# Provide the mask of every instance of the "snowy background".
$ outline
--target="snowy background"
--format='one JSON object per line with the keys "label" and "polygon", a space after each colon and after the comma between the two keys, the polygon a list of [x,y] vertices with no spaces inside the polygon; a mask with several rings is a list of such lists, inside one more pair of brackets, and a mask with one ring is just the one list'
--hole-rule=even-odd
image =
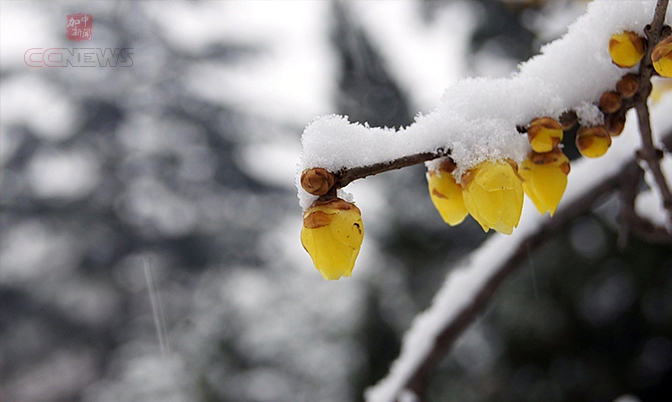
{"label": "snowy background", "polygon": [[[487,237],[472,219],[453,229],[442,223],[428,196],[422,165],[350,184],[368,231],[352,279],[324,282],[299,243],[301,212],[294,183],[302,129],[317,115],[338,113],[373,126],[401,127],[410,124],[416,114],[432,111],[446,87],[461,77],[506,76],[544,44],[564,34],[569,24],[585,11],[585,1],[472,1],[318,2],[0,2],[0,189],[1,395],[5,402],[70,401],[360,401],[365,390],[385,375],[415,314],[426,308],[445,275]],[[625,393],[653,401],[672,392],[672,252],[635,239],[625,251],[617,251],[612,197],[539,252],[508,282],[431,377],[429,400],[610,401]],[[58,47],[133,48],[133,66],[126,68],[30,68],[23,62],[26,49]],[[83,45],[65,41],[65,15],[81,12],[94,15],[93,40]]]}

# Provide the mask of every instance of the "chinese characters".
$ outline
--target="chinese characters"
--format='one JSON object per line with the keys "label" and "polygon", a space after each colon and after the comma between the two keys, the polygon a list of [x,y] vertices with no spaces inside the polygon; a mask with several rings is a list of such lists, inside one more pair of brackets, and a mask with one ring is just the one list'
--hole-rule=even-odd
{"label": "chinese characters", "polygon": [[66,36],[67,40],[79,42],[84,41],[90,41],[92,37],[92,30],[93,18],[91,14],[78,13],[78,14],[67,15]]}

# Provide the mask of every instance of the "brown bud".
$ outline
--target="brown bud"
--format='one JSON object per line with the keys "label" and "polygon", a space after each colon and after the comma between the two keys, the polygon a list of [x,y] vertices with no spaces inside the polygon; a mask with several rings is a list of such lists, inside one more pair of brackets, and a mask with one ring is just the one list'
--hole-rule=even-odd
{"label": "brown bud", "polygon": [[617,92],[621,95],[621,97],[626,99],[630,98],[635,94],[638,89],[639,84],[637,75],[631,73],[625,75],[617,82],[616,87]]}
{"label": "brown bud", "polygon": [[334,174],[322,168],[311,168],[303,171],[301,177],[301,185],[304,190],[313,195],[320,196],[326,194],[334,186],[336,179]]}
{"label": "brown bud", "polygon": [[625,114],[621,112],[622,113],[617,113],[608,115],[605,120],[605,128],[611,137],[619,136],[623,130],[626,120]]}
{"label": "brown bud", "polygon": [[611,91],[603,93],[600,99],[599,104],[600,109],[605,113],[609,114],[615,112],[619,110],[622,104],[621,97],[619,93]]}
{"label": "brown bud", "polygon": [[572,128],[576,123],[578,118],[576,114],[573,110],[569,110],[562,113],[559,118],[559,122],[563,130],[566,131]]}
{"label": "brown bud", "polygon": [[456,165],[452,158],[448,157],[447,157],[440,163],[439,168],[441,171],[451,173],[455,170],[457,166]]}

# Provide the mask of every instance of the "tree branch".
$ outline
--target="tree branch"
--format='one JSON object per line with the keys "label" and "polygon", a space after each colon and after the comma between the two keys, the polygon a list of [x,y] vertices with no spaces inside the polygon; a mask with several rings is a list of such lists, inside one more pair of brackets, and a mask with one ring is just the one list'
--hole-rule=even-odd
{"label": "tree branch", "polygon": [[[556,213],[554,217],[536,231],[528,235],[526,239],[520,243],[514,254],[499,267],[496,272],[476,294],[471,303],[462,310],[459,315],[444,328],[436,339],[431,351],[408,381],[405,388],[410,389],[423,400],[424,393],[428,376],[463,331],[471,324],[482,309],[488,304],[495,292],[507,277],[529,258],[531,254],[559,234],[576,218],[589,212],[594,203],[601,197],[618,188],[621,179],[619,174],[604,181],[594,189]],[[623,170],[630,169],[635,162],[630,162]]]}
{"label": "tree branch", "polygon": [[[492,268],[485,279],[462,307],[458,307],[455,312],[443,325],[433,338],[428,352],[413,364],[410,372],[404,371],[401,386],[396,388],[399,392],[405,389],[413,392],[421,402],[424,398],[428,377],[456,340],[471,323],[488,303],[504,280],[528,259],[530,255],[562,231],[576,218],[589,212],[596,201],[603,196],[618,189],[624,190],[627,185],[629,190],[622,192],[622,227],[619,243],[624,246],[631,229],[656,242],[672,243],[672,237],[669,232],[638,216],[635,211],[636,183],[640,183],[643,173],[638,163],[638,158],[645,160],[656,181],[662,195],[664,208],[668,213],[668,218],[672,219],[672,196],[660,166],[659,162],[663,155],[662,151],[655,148],[653,143],[649,109],[647,103],[651,90],[651,77],[654,73],[651,61],[651,50],[660,39],[666,10],[669,0],[659,0],[651,26],[646,29],[648,45],[646,54],[640,66],[639,87],[632,101],[637,113],[642,144],[642,150],[616,173],[604,180],[560,210],[551,220],[530,233],[517,244],[516,250],[497,266]],[[663,144],[669,149],[668,143],[672,143],[672,132],[663,137]],[[628,102],[625,108],[631,107],[632,103]]]}
{"label": "tree branch", "polygon": [[639,87],[637,93],[634,97],[636,111],[638,119],[642,144],[642,149],[637,153],[641,160],[645,161],[647,166],[654,178],[656,184],[660,191],[664,207],[667,211],[669,221],[672,225],[672,195],[660,165],[660,160],[663,155],[662,151],[656,148],[653,143],[649,112],[647,101],[652,89],[651,77],[654,73],[651,57],[654,46],[660,41],[669,0],[658,0],[652,24],[646,27],[645,32],[647,36],[647,48],[646,53],[640,64],[639,75]]}
{"label": "tree branch", "polygon": [[450,155],[452,151],[439,148],[436,152],[426,152],[402,157],[391,161],[347,169],[341,169],[336,175],[337,177],[335,185],[338,189],[344,187],[355,180],[382,173],[387,171],[399,169]]}
{"label": "tree branch", "polygon": [[[532,254],[567,228],[575,218],[589,213],[596,201],[608,194],[617,190],[627,183],[631,186],[633,176],[641,177],[641,169],[634,157],[618,171],[557,212],[554,217],[536,230],[529,233],[518,244],[514,252],[495,269],[490,276],[463,307],[451,318],[434,338],[430,350],[416,366],[401,388],[412,391],[420,400],[423,401],[429,375],[451,347],[456,340],[475,319],[492,298],[495,292],[508,276],[517,270]],[[672,236],[663,228],[658,227],[643,219],[638,217],[632,221],[637,233],[641,232],[649,239],[662,243],[672,244]],[[672,141],[672,131],[665,136],[665,141]]]}

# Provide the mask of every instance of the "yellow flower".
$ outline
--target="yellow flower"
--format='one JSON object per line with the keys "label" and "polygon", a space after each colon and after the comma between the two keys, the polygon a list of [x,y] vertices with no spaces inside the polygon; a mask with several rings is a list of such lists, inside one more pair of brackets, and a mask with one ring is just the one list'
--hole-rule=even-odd
{"label": "yellow flower", "polygon": [[602,156],[606,153],[612,142],[611,137],[603,126],[596,126],[594,127],[583,127],[578,130],[576,138],[576,146],[582,155],[589,158],[596,158]]}
{"label": "yellow flower", "polygon": [[651,58],[655,69],[662,77],[672,78],[672,35],[668,36],[654,47]]}
{"label": "yellow flower", "polygon": [[631,31],[624,31],[611,36],[609,43],[609,52],[612,59],[613,63],[622,68],[629,68],[639,64],[645,53],[645,43],[643,38]]}
{"label": "yellow flower", "polygon": [[455,226],[461,223],[466,217],[468,213],[463,200],[462,192],[462,188],[455,180],[451,173],[456,166],[452,160],[448,159],[442,163],[439,169],[430,171],[428,177],[428,186],[431,200],[445,222],[451,226]]}
{"label": "yellow flower", "polygon": [[527,132],[529,141],[533,150],[540,153],[549,152],[561,142],[563,137],[563,132],[561,124],[553,119],[546,117],[534,119],[530,124],[530,126]]}
{"label": "yellow flower", "polygon": [[350,276],[362,243],[364,233],[360,210],[353,204],[337,198],[332,198],[325,200],[316,200],[304,214],[301,235],[302,244],[311,257],[315,266],[326,280],[336,280],[343,276]]}
{"label": "yellow flower", "polygon": [[484,161],[462,177],[463,195],[465,205],[468,211],[486,232],[491,229],[507,234],[511,234],[513,230],[518,224],[522,211],[523,199],[522,183],[511,163],[496,161]]}
{"label": "yellow flower", "polygon": [[529,154],[527,159],[522,162],[519,174],[523,180],[523,190],[533,202],[540,214],[549,212],[552,217],[567,187],[567,178],[570,168],[569,160],[558,147],[548,153],[541,154],[533,152]]}

